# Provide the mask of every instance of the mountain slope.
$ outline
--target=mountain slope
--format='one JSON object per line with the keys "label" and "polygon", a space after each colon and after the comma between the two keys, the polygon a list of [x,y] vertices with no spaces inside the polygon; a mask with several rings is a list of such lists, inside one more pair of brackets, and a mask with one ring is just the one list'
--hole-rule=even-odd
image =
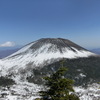
{"label": "mountain slope", "polygon": [[[42,67],[48,64],[50,64],[59,60],[63,58],[67,58],[70,59],[84,57],[95,56],[95,54],[85,49],[70,41],[65,39],[57,38],[58,39],[51,38],[47,38],[45,39],[41,39],[31,43],[25,46],[21,49],[15,53],[9,56],[4,59],[3,58],[0,62],[0,65],[3,66],[3,68],[6,68],[6,72],[8,70],[10,70],[10,72],[13,72],[13,70],[16,70],[16,73],[19,72],[19,68],[20,70],[23,69],[29,69],[30,71],[30,68],[28,68],[29,63],[30,64],[32,65],[31,68]],[[2,71],[2,67],[1,68]]]}
{"label": "mountain slope", "polygon": [[[100,66],[100,57],[95,54],[68,40],[59,38],[55,39],[56,38],[48,38],[44,39],[41,39],[34,42],[28,44],[19,50],[15,53],[5,58],[0,60],[0,76],[8,77],[14,80],[16,84],[15,84],[9,88],[4,91],[4,90],[3,86],[0,91],[0,94],[4,94],[3,93],[7,94],[5,99],[3,96],[2,100],[8,100],[9,96],[13,97],[16,100],[35,100],[32,98],[36,97],[37,94],[35,93],[44,88],[41,86],[44,82],[45,81],[41,78],[47,75],[50,75],[51,73],[56,71],[60,66],[60,62],[63,58],[65,61],[64,67],[65,66],[67,66],[69,70],[67,74],[64,76],[75,80],[75,85],[78,86],[86,86],[89,84],[91,87],[92,85],[91,84],[95,82],[96,83],[100,81],[100,77],[99,79],[100,73],[99,74]],[[82,100],[88,100],[87,91],[85,93],[84,91],[86,90],[82,89],[81,88],[79,93],[79,89],[78,91],[78,95],[81,93]],[[95,89],[93,91],[92,95],[95,94],[93,97],[89,96],[90,99],[89,100],[94,100],[91,98],[96,98],[95,97],[99,98],[100,97],[96,95],[100,92],[99,91],[96,86]],[[87,99],[83,99],[84,97],[84,95]],[[88,90],[89,92],[89,89],[87,89]],[[96,92],[95,90],[96,88]]]}

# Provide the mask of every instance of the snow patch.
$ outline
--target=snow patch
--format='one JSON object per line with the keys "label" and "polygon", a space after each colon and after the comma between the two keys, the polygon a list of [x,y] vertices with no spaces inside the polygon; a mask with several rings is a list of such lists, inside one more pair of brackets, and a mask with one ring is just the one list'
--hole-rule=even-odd
{"label": "snow patch", "polygon": [[80,73],[81,78],[82,77],[86,77],[87,76],[82,73]]}

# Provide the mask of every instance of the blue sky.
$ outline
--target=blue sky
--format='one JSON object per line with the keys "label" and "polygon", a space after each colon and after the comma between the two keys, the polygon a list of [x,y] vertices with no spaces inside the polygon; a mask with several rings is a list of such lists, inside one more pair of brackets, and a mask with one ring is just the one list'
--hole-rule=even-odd
{"label": "blue sky", "polygon": [[37,40],[37,39],[50,37],[51,38],[57,38],[59,37],[68,39],[86,48],[99,48],[100,46],[100,0],[0,0],[0,47],[5,46],[24,45],[30,42]]}

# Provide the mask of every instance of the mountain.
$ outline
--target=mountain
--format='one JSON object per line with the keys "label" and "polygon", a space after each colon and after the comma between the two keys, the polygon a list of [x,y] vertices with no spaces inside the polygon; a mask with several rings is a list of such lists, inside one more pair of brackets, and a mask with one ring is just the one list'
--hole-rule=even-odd
{"label": "mountain", "polygon": [[[10,87],[11,88],[6,91],[8,93],[6,97],[9,98],[8,96],[15,96],[17,93],[17,97],[23,99],[15,99],[18,100],[31,100],[37,95],[36,92],[42,89],[45,89],[43,88],[44,80],[41,78],[47,75],[50,75],[51,73],[56,71],[60,66],[60,63],[63,59],[64,61],[64,66],[67,66],[69,70],[68,73],[64,74],[66,75],[64,76],[75,80],[75,87],[81,86],[81,89],[84,91],[83,87],[88,88],[88,84],[89,86],[95,86],[91,84],[100,82],[100,58],[97,54],[93,53],[74,43],[69,40],[60,38],[45,38],[33,42],[26,45],[16,52],[9,56],[5,58],[0,60],[0,75],[4,77],[7,77],[15,81],[16,84]],[[76,93],[82,93],[80,99],[83,96],[87,97],[86,91],[85,93],[79,91]],[[92,94],[96,94],[96,98],[100,98],[97,95],[99,92],[95,84],[96,93],[92,92],[94,93]],[[95,96],[91,97],[90,93],[89,96],[90,94],[89,98],[95,98]],[[1,91],[2,89],[1,93],[5,93],[4,92],[2,87]],[[13,91],[15,95],[11,95],[12,94],[12,90]],[[89,100],[87,99],[81,99],[84,100]],[[25,95],[25,99],[24,97],[23,95]],[[1,80],[2,78],[2,77],[0,78]],[[22,92],[17,92],[20,91]],[[29,98],[31,98],[32,96],[32,99]],[[94,99],[89,99],[92,100]]]}
{"label": "mountain", "polygon": [[[42,67],[50,64],[60,60],[60,59],[65,58],[71,59],[76,58],[87,57],[91,56],[95,56],[97,55],[81,47],[74,43],[69,40],[58,38],[57,39],[53,38],[48,38],[44,39],[41,39],[34,42],[28,44],[21,49],[15,53],[5,58],[0,61],[0,65],[3,66],[4,69],[6,69],[7,74],[16,73],[16,74],[19,73],[19,69],[20,71],[28,69],[27,70],[27,71],[33,69],[37,68],[38,67],[42,68]],[[31,65],[30,67],[28,66]],[[3,70],[2,73],[3,75]],[[2,71],[2,68],[1,69]]]}
{"label": "mountain", "polygon": [[18,51],[20,49],[18,48],[14,49],[6,49],[0,50],[0,59],[4,58]]}

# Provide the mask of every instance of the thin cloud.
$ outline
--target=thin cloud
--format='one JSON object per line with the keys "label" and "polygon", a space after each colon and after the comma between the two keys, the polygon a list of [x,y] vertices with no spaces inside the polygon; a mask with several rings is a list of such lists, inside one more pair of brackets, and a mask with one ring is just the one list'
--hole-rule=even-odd
{"label": "thin cloud", "polygon": [[15,46],[15,43],[13,42],[8,41],[2,44],[0,44],[0,47],[11,47]]}

